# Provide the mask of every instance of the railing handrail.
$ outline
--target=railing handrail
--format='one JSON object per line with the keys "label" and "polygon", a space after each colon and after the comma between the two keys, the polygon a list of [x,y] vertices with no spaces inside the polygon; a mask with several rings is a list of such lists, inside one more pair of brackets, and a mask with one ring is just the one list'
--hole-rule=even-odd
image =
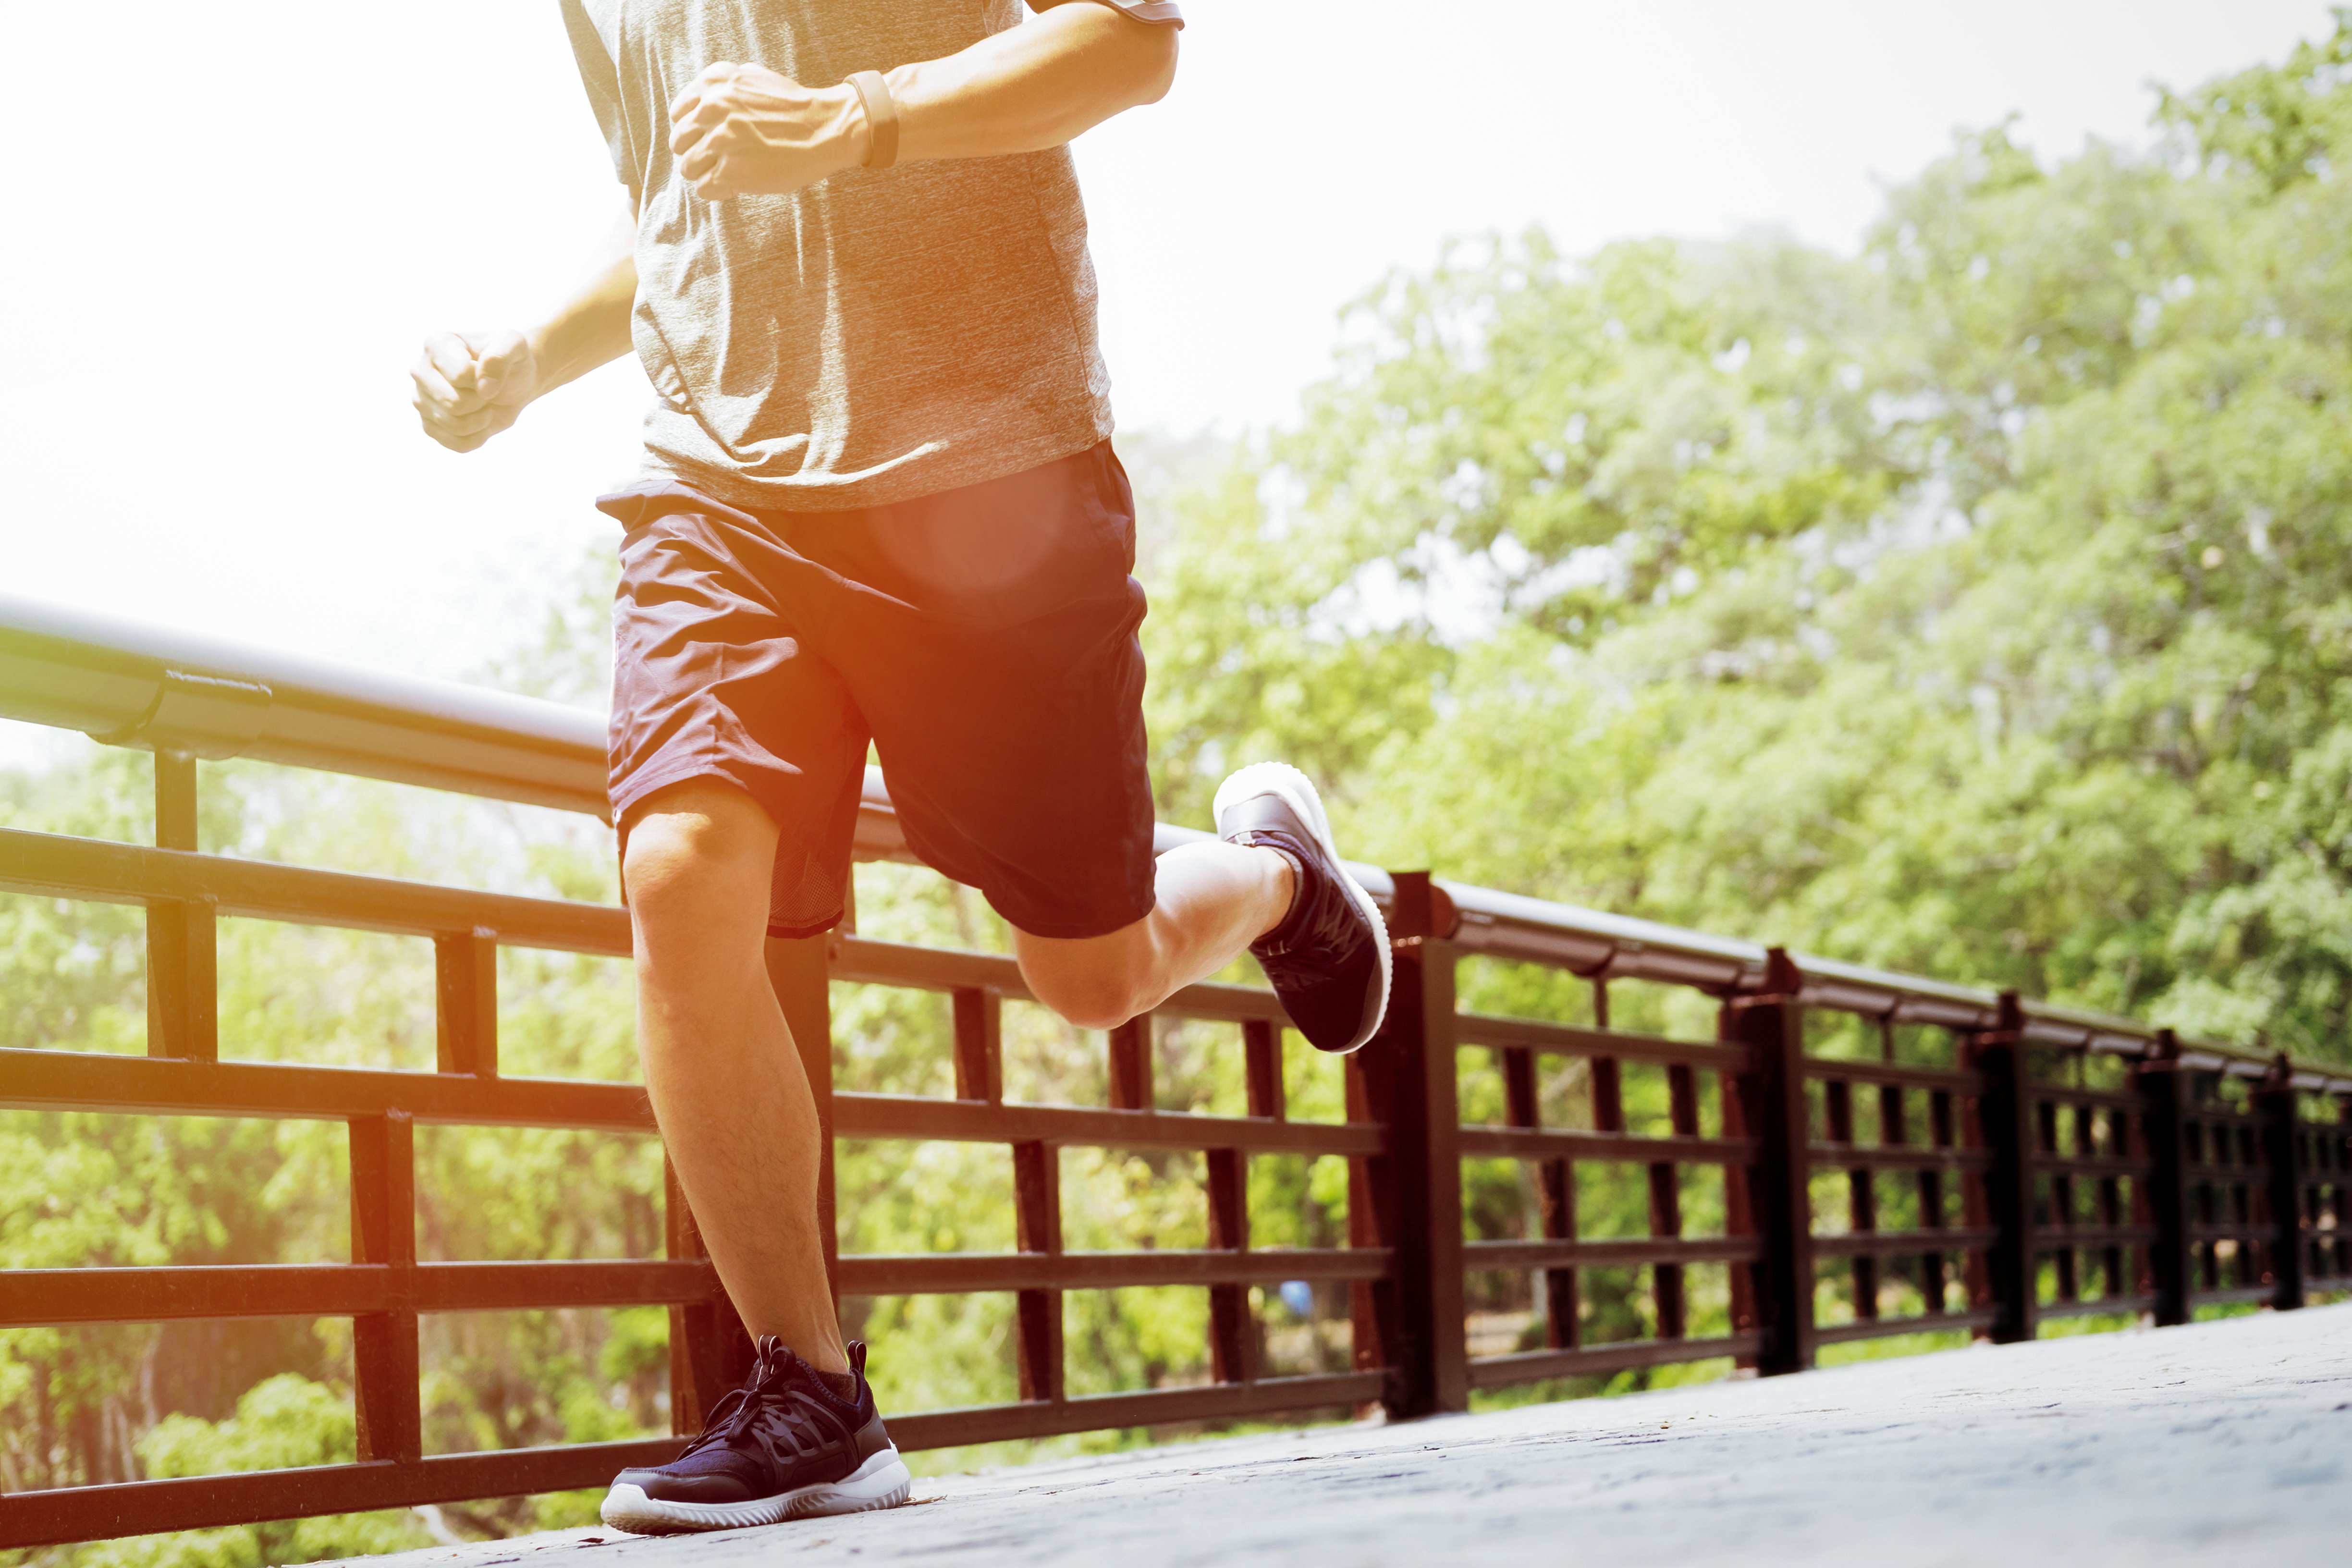
{"label": "railing handrail", "polygon": [[[606,816],[605,723],[598,715],[563,704],[446,680],[383,672],[0,593],[0,718],[81,731],[108,742],[217,760],[242,757]],[[1434,881],[1460,920],[1452,938],[1467,952],[1557,964],[1590,977],[1658,980],[1727,994],[1764,985],[1771,954],[1764,944],[1442,879]],[[1995,1027],[2002,1011],[2000,993],[1809,954],[1791,954],[1811,1005],[1964,1030]],[[2158,1028],[2137,1020],[2031,999],[2019,1003],[2026,1037],[2037,1043],[2138,1054],[2157,1041]],[[868,768],[855,845],[860,859],[910,859],[879,769]],[[2179,1042],[2184,1064],[2253,1079],[2271,1072],[2282,1055],[2185,1037]],[[2296,1089],[2352,1093],[2352,1072],[2334,1064],[2287,1059]],[[1385,869],[1356,865],[1360,879],[1385,903],[1395,890]],[[1161,849],[1206,835],[1163,822],[1155,836]]]}

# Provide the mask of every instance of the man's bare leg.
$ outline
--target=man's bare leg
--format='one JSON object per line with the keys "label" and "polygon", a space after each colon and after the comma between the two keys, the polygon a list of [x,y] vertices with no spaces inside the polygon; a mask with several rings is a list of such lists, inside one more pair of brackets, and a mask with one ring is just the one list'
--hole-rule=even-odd
{"label": "man's bare leg", "polygon": [[648,1089],[671,1160],[721,1280],[752,1335],[774,1334],[822,1372],[845,1374],[849,1365],[827,1281],[817,1210],[821,1131],[812,1092],[764,966],[764,943],[777,826],[747,794],[719,780],[697,778],[655,792],[629,814],[625,866],[638,981],[639,1046]]}
{"label": "man's bare leg", "polygon": [[1222,969],[1281,921],[1291,907],[1294,878],[1290,862],[1273,849],[1203,840],[1170,851],[1157,859],[1154,910],[1141,920],[1102,937],[1055,940],[1015,931],[1015,950],[1024,977],[1039,1000],[1080,1027],[1109,1028],[1157,1005],[1175,991]]}
{"label": "man's bare leg", "polygon": [[[766,973],[763,947],[776,827],[761,807],[733,785],[703,778],[659,790],[629,815],[625,868],[639,982],[639,1042],[648,1088],[671,1159],[729,1295],[752,1334],[775,1334],[822,1371],[846,1373],[846,1357],[826,1279],[816,1208],[821,1130],[801,1061]],[[1083,1027],[1109,1027],[1152,1008],[1179,988],[1216,972],[1284,920],[1293,898],[1292,863],[1272,849],[1211,841],[1180,847],[1158,859],[1153,911],[1108,936],[1065,941],[1014,932],[1022,972],[1039,1000]]]}

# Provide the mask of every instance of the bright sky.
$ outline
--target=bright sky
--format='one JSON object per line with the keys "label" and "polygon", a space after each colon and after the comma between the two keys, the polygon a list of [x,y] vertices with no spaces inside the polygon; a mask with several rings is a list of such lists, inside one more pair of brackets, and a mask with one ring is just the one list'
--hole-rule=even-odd
{"label": "bright sky", "polygon": [[[13,239],[0,249],[15,369],[0,386],[0,450],[12,491],[0,521],[0,582],[7,590],[419,673],[455,674],[521,633],[547,574],[611,531],[588,500],[632,466],[642,375],[618,364],[552,397],[483,452],[458,458],[427,443],[406,406],[405,367],[427,328],[520,323],[568,281],[618,198],[550,0],[415,0],[393,7],[247,0],[204,5],[116,0],[100,33],[80,5],[16,6],[0,61],[0,138],[16,149]],[[2153,79],[2181,85],[2270,58],[2329,26],[2322,0],[1468,0],[1448,7],[1391,0],[1196,0],[1171,98],[1095,132],[1077,145],[1103,290],[1103,332],[1123,426],[1184,430],[1279,422],[1327,363],[1337,310],[1392,268],[1429,265],[1445,237],[1543,223],[1574,252],[1624,236],[1719,237],[1760,224],[1848,247],[1874,210],[1881,183],[1906,176],[1948,144],[1950,130],[2021,111],[2023,139],[2047,153],[2143,135]]]}

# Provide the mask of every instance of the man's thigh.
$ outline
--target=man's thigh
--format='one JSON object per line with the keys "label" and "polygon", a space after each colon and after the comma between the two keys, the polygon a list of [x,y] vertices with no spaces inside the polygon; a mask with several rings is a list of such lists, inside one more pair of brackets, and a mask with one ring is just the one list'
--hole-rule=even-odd
{"label": "man's thigh", "polygon": [[610,796],[625,832],[649,804],[697,780],[731,788],[763,810],[773,830],[768,929],[776,935],[809,935],[833,925],[843,912],[867,739],[865,721],[838,671],[811,648],[806,624],[827,616],[829,582],[752,517],[668,483],[610,496],[599,504],[627,524],[614,616],[615,662],[610,741]]}
{"label": "man's thigh", "polygon": [[1138,630],[1146,611],[1143,591],[1133,578],[1133,502],[1123,473],[1107,445],[1031,470],[870,512],[855,527],[805,525],[811,556],[865,586],[821,629],[821,652],[842,675],[875,738],[907,845],[929,865],[981,891],[1011,925],[1032,935],[1075,940],[1111,934],[1152,910],[1154,826],[1141,700],[1146,677]]}

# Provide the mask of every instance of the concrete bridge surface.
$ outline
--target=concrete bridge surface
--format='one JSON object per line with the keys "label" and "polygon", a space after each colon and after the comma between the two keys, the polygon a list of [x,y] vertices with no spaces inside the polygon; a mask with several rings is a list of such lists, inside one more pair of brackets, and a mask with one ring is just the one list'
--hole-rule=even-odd
{"label": "concrete bridge surface", "polygon": [[1773,1379],[1739,1381],[1390,1426],[1359,1425],[1213,1441],[917,1483],[915,1504],[890,1512],[658,1541],[581,1530],[375,1560],[403,1568],[706,1568],[1018,1564],[1022,1568],[1163,1568],[1242,1563],[1333,1567],[1454,1563],[1992,1565],[2352,1562],[2352,1303],[2200,1325],[1964,1350]]}

